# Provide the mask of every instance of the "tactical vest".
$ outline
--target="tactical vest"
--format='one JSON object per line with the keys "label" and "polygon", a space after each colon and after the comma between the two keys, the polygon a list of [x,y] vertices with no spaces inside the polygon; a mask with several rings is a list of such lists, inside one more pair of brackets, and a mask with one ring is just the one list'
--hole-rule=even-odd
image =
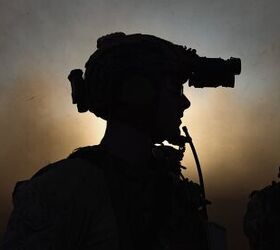
{"label": "tactical vest", "polygon": [[206,228],[199,210],[202,205],[201,193],[198,185],[186,179],[182,180],[174,170],[166,160],[153,158],[148,168],[141,170],[134,169],[121,159],[111,155],[99,146],[92,146],[79,149],[70,155],[69,158],[80,158],[89,160],[91,163],[103,170],[115,213],[119,231],[120,250],[127,250],[149,249],[158,250],[164,249],[177,250],[203,250],[207,249]]}
{"label": "tactical vest", "polygon": [[177,158],[156,157],[152,159],[148,167],[141,169],[136,169],[117,157],[111,155],[100,146],[93,146],[79,149],[73,153],[65,160],[48,165],[37,172],[31,179],[17,183],[13,195],[14,207],[1,248],[5,250],[20,249],[38,249],[42,250],[53,249],[81,250],[96,249],[141,250],[145,249],[152,250],[207,250],[206,227],[201,212],[203,202],[199,185],[180,177],[179,162]]}

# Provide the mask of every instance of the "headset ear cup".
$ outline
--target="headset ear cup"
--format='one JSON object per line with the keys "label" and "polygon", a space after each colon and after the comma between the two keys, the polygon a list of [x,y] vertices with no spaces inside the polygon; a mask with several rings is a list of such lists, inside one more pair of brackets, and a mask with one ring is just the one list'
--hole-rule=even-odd
{"label": "headset ear cup", "polygon": [[81,80],[78,84],[78,89],[77,87],[78,93],[78,99],[77,104],[78,112],[83,113],[83,112],[87,112],[89,110],[88,105],[88,103],[87,94],[85,81],[82,78]]}
{"label": "headset ear cup", "polygon": [[72,92],[72,102],[73,104],[77,104],[78,112],[82,113],[88,111],[88,101],[86,84],[82,76],[83,75],[83,71],[79,69],[74,69],[76,70],[72,70],[69,75],[68,78],[71,84]]}

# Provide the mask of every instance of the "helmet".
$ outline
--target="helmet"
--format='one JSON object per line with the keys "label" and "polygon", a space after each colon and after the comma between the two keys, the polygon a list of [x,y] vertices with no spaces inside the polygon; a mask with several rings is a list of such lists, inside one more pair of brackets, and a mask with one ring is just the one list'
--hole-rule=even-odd
{"label": "helmet", "polygon": [[183,56],[186,48],[181,46],[151,35],[141,34],[135,34],[127,35],[121,32],[115,33],[100,37],[97,41],[97,49],[90,57],[85,66],[86,69],[84,75],[81,70],[72,70],[68,78],[72,86],[72,93],[73,103],[78,105],[78,112],[85,112],[89,110],[97,116],[107,120],[114,104],[121,82],[126,78],[132,75],[147,76],[151,78],[156,82],[160,82],[160,78],[169,73],[183,83],[188,79],[186,76],[186,69]]}

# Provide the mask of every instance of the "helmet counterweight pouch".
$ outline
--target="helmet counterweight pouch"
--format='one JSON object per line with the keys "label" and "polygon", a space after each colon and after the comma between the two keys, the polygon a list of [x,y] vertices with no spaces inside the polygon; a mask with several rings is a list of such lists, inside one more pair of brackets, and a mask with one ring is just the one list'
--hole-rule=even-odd
{"label": "helmet counterweight pouch", "polygon": [[68,78],[71,84],[72,92],[72,102],[73,104],[77,104],[78,112],[82,113],[88,111],[88,101],[86,88],[86,84],[82,76],[83,75],[83,71],[79,69],[74,69],[76,70],[72,70],[69,75]]}

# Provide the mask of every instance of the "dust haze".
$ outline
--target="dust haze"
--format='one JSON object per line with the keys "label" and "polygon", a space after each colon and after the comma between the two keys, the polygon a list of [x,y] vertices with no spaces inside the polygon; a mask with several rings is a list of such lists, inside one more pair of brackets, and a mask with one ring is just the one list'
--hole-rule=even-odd
{"label": "dust haze", "polygon": [[[36,171],[49,163],[66,157],[77,147],[99,143],[105,128],[105,122],[89,114],[78,114],[75,106],[71,104],[70,87],[67,77],[72,68],[83,68],[85,62],[96,47],[96,39],[102,35],[117,31],[154,34],[168,40],[194,48],[200,56],[229,58],[231,56],[242,58],[242,73],[236,79],[236,87],[232,89],[194,89],[186,86],[184,91],[193,105],[185,112],[183,123],[188,126],[198,152],[203,169],[207,195],[213,204],[209,209],[211,219],[225,226],[228,231],[229,249],[249,249],[242,233],[242,218],[249,193],[264,186],[277,179],[280,145],[280,76],[279,67],[280,63],[279,2],[270,0],[264,2],[259,0],[233,1],[186,1],[96,1],[51,1],[20,0],[15,2],[0,0],[0,33],[0,110],[1,114],[0,135],[2,144],[0,154],[0,234],[3,232],[11,209],[11,194],[16,181],[28,178]],[[187,167],[186,175],[196,180],[196,171],[190,150],[188,148],[183,162]]]}

